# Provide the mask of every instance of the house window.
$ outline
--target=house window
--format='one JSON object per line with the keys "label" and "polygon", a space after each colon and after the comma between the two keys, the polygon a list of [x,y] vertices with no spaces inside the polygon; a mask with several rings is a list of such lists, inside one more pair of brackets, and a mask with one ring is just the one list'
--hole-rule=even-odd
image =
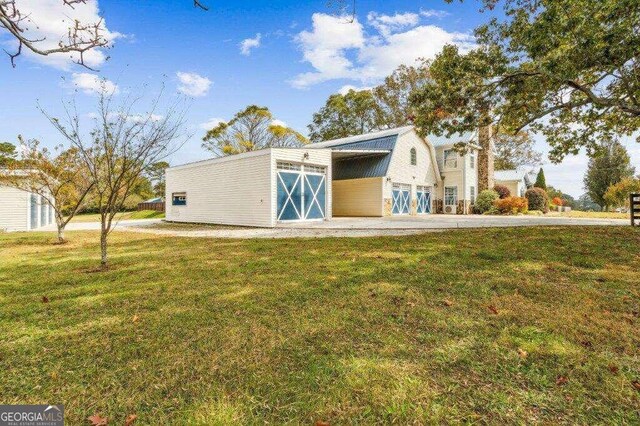
{"label": "house window", "polygon": [[445,168],[457,168],[457,153],[454,149],[444,150],[444,160]]}
{"label": "house window", "polygon": [[470,188],[470,200],[471,204],[475,204],[475,199],[476,197],[475,192],[475,188],[476,187],[472,186]]}
{"label": "house window", "polygon": [[470,154],[470,168],[473,169],[475,168],[475,152],[471,151]]}
{"label": "house window", "polygon": [[410,153],[410,159],[411,165],[416,165],[417,163],[417,153],[415,148],[411,148]]}
{"label": "house window", "polygon": [[300,171],[301,169],[301,165],[288,162],[284,162],[278,161],[277,164],[277,169],[279,170],[283,170]]}
{"label": "house window", "polygon": [[457,187],[445,187],[444,191],[445,205],[457,205],[458,200],[457,197]]}
{"label": "house window", "polygon": [[172,205],[177,206],[185,206],[186,204],[186,192],[178,192],[172,194]]}

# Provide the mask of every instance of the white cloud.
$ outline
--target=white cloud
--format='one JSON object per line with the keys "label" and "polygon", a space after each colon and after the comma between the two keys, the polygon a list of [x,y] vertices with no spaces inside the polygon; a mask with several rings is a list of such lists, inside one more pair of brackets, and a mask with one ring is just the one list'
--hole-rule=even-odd
{"label": "white cloud", "polygon": [[80,90],[87,94],[99,94],[103,93],[109,95],[118,94],[120,90],[116,84],[109,80],[101,78],[94,74],[86,73],[72,73],[72,87]]}
{"label": "white cloud", "polygon": [[271,121],[270,125],[276,126],[287,127],[288,127],[287,123],[281,120],[275,119]]}
{"label": "white cloud", "polygon": [[135,114],[127,116],[127,120],[129,121],[136,122],[143,122],[148,120],[152,122],[156,122],[161,120],[164,119],[164,115],[152,114]]}
{"label": "white cloud", "polygon": [[[56,48],[60,42],[67,42],[69,30],[77,19],[83,24],[99,23],[101,19],[99,12],[98,0],[74,3],[72,7],[66,5],[60,0],[23,0],[15,3],[23,16],[29,16],[23,22],[23,27],[29,29],[23,34],[30,39],[38,40],[45,39],[35,45],[41,49],[49,49]],[[57,53],[46,56],[37,55],[23,47],[24,55],[39,62],[61,69],[69,69],[81,56],[76,53]],[[98,68],[106,61],[107,57],[103,50],[95,48],[84,53],[84,63],[91,68]],[[103,30],[100,34],[110,43],[123,35],[108,29],[104,20],[101,21]],[[9,49],[17,48],[17,42],[11,40]],[[89,38],[89,34],[83,34],[85,39]]]}
{"label": "white cloud", "polygon": [[182,93],[188,96],[197,97],[205,96],[208,92],[212,83],[212,81],[207,78],[194,73],[178,72],[176,74],[179,81],[178,92]]}
{"label": "white cloud", "polygon": [[420,15],[427,18],[431,17],[442,18],[448,16],[449,14],[448,12],[441,10],[429,9],[425,10],[421,9],[420,11]]}
{"label": "white cloud", "polygon": [[338,93],[342,95],[346,95],[350,90],[359,91],[372,90],[372,87],[366,87],[368,86],[362,87],[357,87],[353,85],[343,85],[338,91]]}
{"label": "white cloud", "polygon": [[362,25],[356,20],[350,22],[348,17],[339,17],[318,13],[312,15],[313,27],[312,31],[303,31],[297,35],[296,40],[303,52],[304,60],[310,63],[316,71],[298,75],[291,83],[295,87],[302,88],[310,85],[337,78],[356,77],[356,71],[353,67],[351,61],[346,58],[346,50],[362,48],[366,44]]}
{"label": "white cloud", "polygon": [[393,16],[389,15],[380,15],[375,12],[370,12],[367,16],[367,20],[370,25],[379,31],[383,37],[388,37],[392,32],[416,26],[420,20],[420,16],[415,13],[405,13],[401,14],[397,13]]}
{"label": "white cloud", "polygon": [[223,123],[227,121],[221,118],[216,118],[214,117],[199,125],[200,128],[207,131],[217,126],[221,123]]}
{"label": "white cloud", "polygon": [[248,38],[244,40],[240,43],[240,50],[242,55],[249,56],[252,49],[260,47],[262,35],[259,32],[254,38]]}
{"label": "white cloud", "polygon": [[[474,38],[467,33],[449,32],[440,27],[432,25],[420,25],[420,15],[415,13],[397,13],[393,15],[383,15],[372,12],[367,17],[367,27],[374,31],[367,32],[364,27],[357,19],[351,22],[343,18],[317,13],[312,16],[313,30],[300,32],[295,39],[303,53],[303,59],[313,67],[314,71],[299,74],[290,82],[294,87],[305,88],[318,83],[338,79],[358,81],[362,84],[375,84],[390,73],[401,64],[414,65],[420,58],[429,59],[434,57],[445,44],[456,44],[465,52],[474,46]],[[428,11],[422,11],[423,16]]]}

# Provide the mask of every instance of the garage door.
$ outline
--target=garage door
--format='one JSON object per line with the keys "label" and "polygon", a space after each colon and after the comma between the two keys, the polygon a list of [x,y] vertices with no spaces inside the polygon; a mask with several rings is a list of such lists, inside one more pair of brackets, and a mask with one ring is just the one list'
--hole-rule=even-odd
{"label": "garage door", "polygon": [[431,213],[431,188],[424,186],[417,186],[417,214],[426,214]]}
{"label": "garage door", "polygon": [[278,162],[277,167],[277,221],[309,220],[321,220],[325,218],[326,202],[326,167]]}
{"label": "garage door", "polygon": [[411,197],[410,195],[411,189],[410,185],[398,184],[393,184],[392,195],[392,214],[397,215],[405,214],[409,214],[410,210],[411,201]]}

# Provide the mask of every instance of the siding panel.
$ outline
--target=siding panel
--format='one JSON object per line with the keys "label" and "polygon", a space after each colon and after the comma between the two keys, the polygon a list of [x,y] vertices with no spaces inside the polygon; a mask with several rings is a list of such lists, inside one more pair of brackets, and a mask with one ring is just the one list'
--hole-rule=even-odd
{"label": "siding panel", "polygon": [[[272,226],[271,213],[271,154],[269,149],[244,155],[219,159],[214,161],[210,160],[167,169],[166,174],[166,218],[170,221],[197,223],[209,223],[267,227]],[[186,206],[172,206],[172,196],[173,192],[186,192]]]}
{"label": "siding panel", "polygon": [[383,216],[384,207],[383,200],[383,190],[384,178],[367,178],[365,179],[357,179],[333,181],[333,216],[349,216],[378,217]]}
{"label": "siding panel", "polygon": [[4,186],[0,186],[0,230],[13,231],[24,231],[28,230],[28,226],[29,214],[28,209],[29,193],[16,189]]}

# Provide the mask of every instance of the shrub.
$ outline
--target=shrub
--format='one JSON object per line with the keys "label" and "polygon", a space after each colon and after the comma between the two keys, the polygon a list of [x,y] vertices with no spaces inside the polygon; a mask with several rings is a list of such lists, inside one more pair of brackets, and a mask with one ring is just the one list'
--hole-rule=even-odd
{"label": "shrub", "polygon": [[510,197],[511,195],[510,191],[507,187],[503,185],[498,184],[493,187],[494,191],[498,193],[500,199],[504,199]]}
{"label": "shrub", "polygon": [[480,193],[476,199],[474,206],[474,212],[481,214],[487,212],[494,207],[494,201],[500,198],[497,192],[493,190],[485,190]]}
{"label": "shrub", "polygon": [[526,213],[528,210],[528,200],[523,197],[506,197],[508,198],[500,199],[494,201],[494,205],[498,211],[502,214],[509,214]]}
{"label": "shrub", "polygon": [[551,202],[553,205],[558,206],[563,206],[564,202],[560,197],[554,197]]}
{"label": "shrub", "polygon": [[548,211],[548,206],[549,202],[548,197],[545,190],[535,187],[526,191],[525,196],[528,201],[528,208],[531,210],[539,210],[545,213],[549,212]]}

